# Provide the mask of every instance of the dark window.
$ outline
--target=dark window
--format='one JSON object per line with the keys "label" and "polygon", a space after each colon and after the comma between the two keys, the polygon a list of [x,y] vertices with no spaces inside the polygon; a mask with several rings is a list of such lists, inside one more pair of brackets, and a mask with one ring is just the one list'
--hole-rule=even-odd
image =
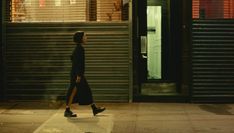
{"label": "dark window", "polygon": [[10,0],[10,14],[11,22],[71,22],[82,21],[80,22],[89,21],[117,21],[128,20],[128,6],[129,0]]}

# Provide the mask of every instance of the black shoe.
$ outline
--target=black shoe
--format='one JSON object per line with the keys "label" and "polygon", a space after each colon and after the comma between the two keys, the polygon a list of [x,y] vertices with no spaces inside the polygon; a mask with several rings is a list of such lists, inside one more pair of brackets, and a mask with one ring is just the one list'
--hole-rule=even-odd
{"label": "black shoe", "polygon": [[94,116],[99,113],[103,112],[105,109],[104,107],[96,107],[92,108],[93,110],[93,114]]}
{"label": "black shoe", "polygon": [[65,110],[64,115],[66,117],[77,117],[77,115],[75,114],[73,114],[73,112],[69,110]]}

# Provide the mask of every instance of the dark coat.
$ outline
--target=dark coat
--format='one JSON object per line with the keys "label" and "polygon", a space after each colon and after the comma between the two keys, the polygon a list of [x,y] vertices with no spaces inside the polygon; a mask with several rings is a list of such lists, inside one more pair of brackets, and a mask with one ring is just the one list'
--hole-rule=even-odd
{"label": "dark coat", "polygon": [[71,72],[71,76],[80,76],[84,75],[85,69],[85,52],[83,46],[81,44],[77,44],[71,56],[72,66]]}
{"label": "dark coat", "polygon": [[[68,88],[67,97],[67,104],[69,99],[69,98],[74,87],[78,88],[77,89],[77,93],[74,98],[73,101],[73,103],[78,103],[81,105],[88,105],[93,103],[92,93],[90,88],[88,84],[84,75],[85,71],[85,51],[82,45],[81,44],[77,44],[76,47],[73,52],[71,58],[72,63],[72,67],[70,77],[70,87]],[[81,79],[80,83],[76,83],[76,79],[78,75],[79,77],[80,75]]]}

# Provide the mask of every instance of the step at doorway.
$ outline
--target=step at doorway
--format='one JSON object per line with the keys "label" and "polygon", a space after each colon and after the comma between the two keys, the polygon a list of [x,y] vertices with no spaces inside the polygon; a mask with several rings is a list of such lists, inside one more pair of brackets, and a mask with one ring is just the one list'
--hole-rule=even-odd
{"label": "step at doorway", "polygon": [[141,94],[144,95],[154,96],[155,95],[176,95],[177,93],[177,87],[175,83],[143,83],[141,86]]}

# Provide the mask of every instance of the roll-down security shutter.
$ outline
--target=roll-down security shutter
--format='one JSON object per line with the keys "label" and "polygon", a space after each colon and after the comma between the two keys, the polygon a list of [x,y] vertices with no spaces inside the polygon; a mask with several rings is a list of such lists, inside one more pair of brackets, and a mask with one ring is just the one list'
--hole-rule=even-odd
{"label": "roll-down security shutter", "polygon": [[192,92],[192,96],[194,100],[205,101],[229,101],[234,99],[234,20],[193,20],[192,37]]}
{"label": "roll-down security shutter", "polygon": [[128,23],[121,22],[119,23],[72,23],[68,24],[60,23],[11,23],[7,24],[6,42],[7,76],[7,99],[26,100],[55,99],[59,99],[64,98],[67,89],[69,85],[69,76],[71,65],[70,56],[75,46],[72,38],[75,31],[81,30],[86,32],[87,36],[87,45],[85,45],[86,55],[86,77],[92,89],[95,101],[104,101],[127,102],[129,99],[129,31]]}

